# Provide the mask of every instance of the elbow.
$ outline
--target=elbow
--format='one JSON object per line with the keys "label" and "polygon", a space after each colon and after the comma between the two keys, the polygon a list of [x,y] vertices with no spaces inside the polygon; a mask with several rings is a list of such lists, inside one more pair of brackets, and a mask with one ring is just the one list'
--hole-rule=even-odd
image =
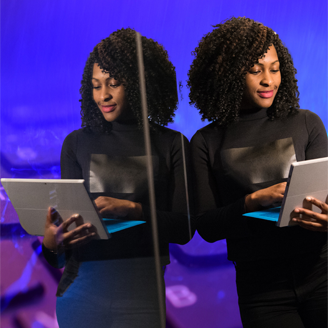
{"label": "elbow", "polygon": [[209,231],[206,229],[201,229],[197,228],[197,231],[199,234],[206,242],[213,243],[219,240],[225,239],[224,237],[213,233],[213,231]]}
{"label": "elbow", "polygon": [[211,223],[204,220],[202,215],[201,215],[197,217],[196,224],[196,229],[199,235],[206,241],[210,243],[213,243],[219,240],[225,239],[227,237],[222,234],[222,230],[217,226],[212,224]]}
{"label": "elbow", "polygon": [[190,222],[189,220],[188,227],[184,227],[186,228],[187,233],[184,233],[183,239],[182,239],[180,240],[182,241],[177,244],[183,245],[187,244],[193,237],[196,231],[196,220],[195,216],[191,215]]}
{"label": "elbow", "polygon": [[184,245],[188,243],[193,237],[195,233],[195,229],[189,229],[184,232],[180,234],[178,235],[180,236],[176,236],[176,238],[169,240],[169,243],[179,244],[180,245]]}

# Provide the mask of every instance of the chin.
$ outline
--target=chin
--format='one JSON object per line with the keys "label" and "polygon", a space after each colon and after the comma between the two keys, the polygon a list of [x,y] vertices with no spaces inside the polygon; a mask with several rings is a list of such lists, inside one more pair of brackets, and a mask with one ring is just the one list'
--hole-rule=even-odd
{"label": "chin", "polygon": [[111,113],[102,113],[102,114],[104,118],[107,122],[113,122],[117,120],[120,115],[116,115],[118,114],[113,112]]}
{"label": "chin", "polygon": [[272,106],[273,102],[274,101],[269,100],[271,101],[263,101],[259,103],[258,102],[258,107],[263,108],[268,108]]}

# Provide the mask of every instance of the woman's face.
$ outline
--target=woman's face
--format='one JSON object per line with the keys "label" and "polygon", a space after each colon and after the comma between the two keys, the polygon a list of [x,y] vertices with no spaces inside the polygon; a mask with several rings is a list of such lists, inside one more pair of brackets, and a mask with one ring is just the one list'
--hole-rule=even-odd
{"label": "woman's face", "polygon": [[93,84],[93,98],[99,108],[105,119],[105,120],[109,122],[126,120],[131,112],[128,108],[128,104],[126,99],[124,86],[112,77],[110,77],[109,73],[103,72],[97,63],[95,63],[93,69],[92,86]]}
{"label": "woman's face", "polygon": [[241,110],[243,111],[251,109],[269,108],[272,104],[276,95],[281,82],[281,77],[279,65],[279,60],[274,46],[272,45],[263,58],[259,59],[257,63],[246,73],[246,82],[243,99],[242,100]]}

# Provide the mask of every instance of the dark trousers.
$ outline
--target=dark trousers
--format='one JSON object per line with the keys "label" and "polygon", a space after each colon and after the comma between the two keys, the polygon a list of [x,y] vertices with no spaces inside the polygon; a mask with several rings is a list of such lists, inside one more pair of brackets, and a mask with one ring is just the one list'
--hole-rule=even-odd
{"label": "dark trousers", "polygon": [[236,263],[236,278],[240,312],[243,325],[244,328],[315,328],[327,328],[327,253],[326,248],[319,255],[309,254],[288,259],[259,261],[254,263],[246,262]]}

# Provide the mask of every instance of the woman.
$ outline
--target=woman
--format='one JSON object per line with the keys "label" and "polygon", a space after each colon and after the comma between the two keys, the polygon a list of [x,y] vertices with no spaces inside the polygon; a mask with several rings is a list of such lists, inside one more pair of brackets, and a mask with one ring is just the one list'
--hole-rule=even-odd
{"label": "woman", "polygon": [[[42,251],[50,264],[61,267],[66,260],[65,270],[57,291],[57,316],[60,327],[159,327],[158,297],[154,266],[152,237],[150,221],[144,140],[143,136],[135,32],[131,29],[122,29],[113,33],[96,46],[87,61],[84,71],[81,89],[81,103],[82,129],[73,132],[65,138],[61,155],[61,167],[62,179],[85,179],[86,188],[103,217],[113,216],[133,220],[145,220],[145,224],[114,233],[109,240],[96,240],[96,230],[87,222],[68,232],[67,227],[75,221],[81,220],[78,215],[68,218],[58,227],[52,223],[57,218],[49,209]],[[163,266],[169,263],[168,242],[185,244],[189,239],[186,198],[181,141],[181,133],[162,127],[172,120],[177,104],[177,95],[175,69],[162,46],[153,40],[142,37],[149,120],[151,131],[152,153],[161,261]]]}
{"label": "woman", "polygon": [[327,136],[324,126],[317,115],[307,110],[299,110],[297,81],[291,56],[275,32],[262,24],[246,18],[233,18],[221,24],[216,25],[213,31],[204,36],[195,50],[195,57],[189,72],[190,101],[200,110],[202,118],[213,122],[195,134],[191,141],[198,215],[197,228],[200,234],[206,241],[211,242],[227,238],[228,258],[235,263],[237,287],[241,317],[244,327],[327,327],[327,205],[313,198],[308,201],[321,209],[322,214],[301,208],[293,213],[294,227],[277,228],[273,222],[243,217],[242,213],[256,211],[282,201],[290,165],[295,160],[300,161],[327,156]]}

